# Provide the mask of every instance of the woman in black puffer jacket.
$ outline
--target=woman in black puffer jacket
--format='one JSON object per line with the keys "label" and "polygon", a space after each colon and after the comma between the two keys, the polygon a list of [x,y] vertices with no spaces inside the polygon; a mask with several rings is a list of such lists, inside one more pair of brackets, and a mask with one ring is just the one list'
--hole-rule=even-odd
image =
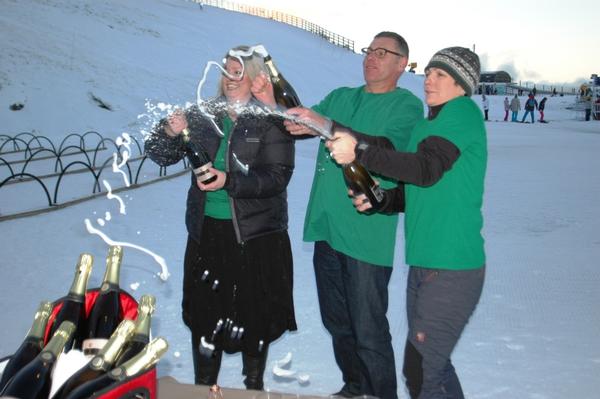
{"label": "woman in black puffer jacket", "polygon": [[229,353],[242,351],[244,382],[248,389],[261,389],[269,344],[288,330],[296,330],[292,293],[293,282],[291,249],[287,229],[287,187],[294,169],[294,140],[285,131],[280,120],[270,117],[256,115],[250,110],[265,106],[253,98],[272,98],[272,89],[261,57],[253,54],[243,58],[244,66],[234,55],[236,51],[246,52],[249,47],[239,46],[226,54],[224,68],[229,73],[222,76],[217,99],[207,104],[209,117],[196,106],[174,113],[159,123],[145,144],[146,154],[161,166],[177,163],[185,156],[185,147],[181,132],[187,127],[191,143],[203,146],[214,163],[210,171],[217,179],[208,184],[201,183],[193,172],[187,199],[186,218],[188,241],[185,255],[182,310],[184,323],[191,329],[196,384],[216,384],[223,350]]}

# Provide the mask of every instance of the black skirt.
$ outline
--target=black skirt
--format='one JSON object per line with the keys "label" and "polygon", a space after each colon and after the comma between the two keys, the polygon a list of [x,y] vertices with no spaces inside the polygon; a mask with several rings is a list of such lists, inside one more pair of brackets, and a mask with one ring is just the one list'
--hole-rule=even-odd
{"label": "black skirt", "polygon": [[229,353],[241,351],[256,356],[273,341],[279,337],[287,330],[293,331],[297,329],[293,303],[293,264],[289,237],[286,231],[276,232],[250,240],[241,245],[237,242],[232,221],[205,217],[201,243],[189,237],[184,262],[183,299],[182,308],[184,321],[195,337],[203,337],[206,345],[214,345],[216,350],[224,350]]}

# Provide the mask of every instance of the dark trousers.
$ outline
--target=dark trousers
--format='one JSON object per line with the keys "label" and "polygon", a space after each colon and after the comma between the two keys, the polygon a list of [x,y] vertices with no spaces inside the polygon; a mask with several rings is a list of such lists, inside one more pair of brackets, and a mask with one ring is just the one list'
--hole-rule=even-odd
{"label": "dark trousers", "polygon": [[394,356],[386,313],[388,306],[388,285],[393,268],[374,265],[357,260],[335,250],[323,241],[315,242],[314,264],[321,315],[325,327],[332,337],[335,359],[343,375],[344,385],[342,392],[348,395],[373,395],[383,399],[397,399],[397,388]]}
{"label": "dark trousers", "polygon": [[407,283],[407,312],[409,331],[405,351],[405,357],[403,369],[407,386],[412,399],[460,399],[464,398],[460,382],[450,359],[451,354],[480,298],[485,274],[485,267],[471,270],[440,270],[411,266]]}

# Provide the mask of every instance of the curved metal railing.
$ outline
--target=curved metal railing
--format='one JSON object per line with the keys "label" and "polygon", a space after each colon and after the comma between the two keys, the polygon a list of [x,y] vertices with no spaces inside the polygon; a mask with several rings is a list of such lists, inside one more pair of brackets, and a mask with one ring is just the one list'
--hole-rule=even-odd
{"label": "curved metal railing", "polygon": [[[49,211],[94,198],[103,193],[102,179],[111,177],[108,172],[113,164],[121,165],[119,169],[128,178],[129,186],[121,178],[119,185],[111,188],[113,192],[134,188],[153,183],[157,181],[178,176],[187,171],[187,164],[185,160],[175,165],[181,165],[181,170],[169,175],[166,168],[152,163],[157,169],[152,170],[147,165],[142,142],[131,136],[127,146],[93,131],[89,131],[83,134],[68,134],[57,146],[45,136],[38,136],[28,132],[21,133],[14,136],[0,135],[0,222],[6,220]],[[18,209],[22,198],[34,203],[27,209]],[[75,183],[69,186],[67,176],[77,176]],[[76,190],[77,194],[69,193]]]}

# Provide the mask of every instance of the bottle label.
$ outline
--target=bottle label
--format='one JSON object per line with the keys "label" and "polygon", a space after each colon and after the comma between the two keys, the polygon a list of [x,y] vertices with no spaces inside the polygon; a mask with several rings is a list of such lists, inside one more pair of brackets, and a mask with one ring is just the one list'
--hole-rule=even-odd
{"label": "bottle label", "polygon": [[212,162],[209,162],[204,165],[200,167],[193,170],[194,173],[200,182],[203,182],[208,180],[217,175],[215,175],[208,170],[212,167]]}
{"label": "bottle label", "polygon": [[98,354],[98,353],[104,346],[109,339],[95,338],[87,339],[83,341],[82,346],[82,350],[85,356],[89,357],[93,357]]}

